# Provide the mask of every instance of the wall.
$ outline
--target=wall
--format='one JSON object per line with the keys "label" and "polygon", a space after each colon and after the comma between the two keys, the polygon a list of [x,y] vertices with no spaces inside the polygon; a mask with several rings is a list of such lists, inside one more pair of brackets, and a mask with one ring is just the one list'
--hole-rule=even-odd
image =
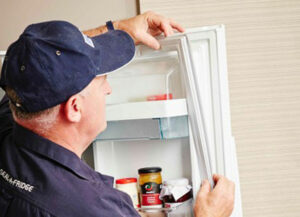
{"label": "wall", "polygon": [[18,38],[26,26],[32,23],[50,20],[66,20],[76,25],[82,30],[103,25],[108,20],[115,20],[129,17],[137,14],[137,5],[136,0],[127,0],[123,1],[117,0],[112,0],[108,1],[102,0],[88,0],[84,1],[64,0],[63,1],[59,0],[44,1],[38,0],[11,0],[7,1],[1,0],[0,5],[0,23],[1,29],[0,46],[0,50],[6,50],[9,44]]}
{"label": "wall", "polygon": [[148,10],[153,10],[175,19],[186,27],[192,27],[219,24],[226,24],[228,63],[233,133],[236,139],[244,213],[244,217],[293,217],[299,216],[300,210],[299,202],[300,196],[300,101],[300,0],[229,0],[225,1],[209,0],[140,0],[141,12]]}

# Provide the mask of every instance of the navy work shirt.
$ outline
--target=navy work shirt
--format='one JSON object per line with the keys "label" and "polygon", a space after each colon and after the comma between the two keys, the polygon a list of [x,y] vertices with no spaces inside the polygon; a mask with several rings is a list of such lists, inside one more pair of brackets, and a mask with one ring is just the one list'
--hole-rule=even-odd
{"label": "navy work shirt", "polygon": [[129,217],[140,216],[133,207],[132,203],[128,195],[113,188],[113,178],[96,172],[88,166],[76,155],[72,152],[48,140],[17,124],[13,120],[12,115],[8,106],[8,100],[5,96],[0,103],[0,217],[118,217],[120,216]]}

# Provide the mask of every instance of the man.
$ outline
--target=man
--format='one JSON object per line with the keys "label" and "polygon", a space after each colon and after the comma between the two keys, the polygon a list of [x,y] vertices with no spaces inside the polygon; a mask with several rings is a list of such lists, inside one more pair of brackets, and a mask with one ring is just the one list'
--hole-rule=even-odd
{"label": "man", "polygon": [[[133,207],[128,195],[112,188],[113,178],[97,173],[80,160],[81,155],[97,135],[106,128],[105,111],[105,96],[111,93],[111,89],[106,79],[106,74],[126,64],[133,58],[135,50],[134,44],[143,43],[155,49],[159,49],[159,42],[153,37],[163,32],[166,37],[173,34],[174,29],[180,32],[184,31],[180,24],[152,12],[148,12],[133,18],[115,22],[109,22],[104,26],[81,33],[76,27],[69,23],[62,21],[54,21],[29,25],[16,42],[9,47],[2,69],[0,80],[1,87],[7,92],[0,104],[0,217],[15,217],[19,216],[26,217],[44,216],[59,217],[84,217],[103,216],[107,217],[128,216],[140,216]],[[211,191],[208,181],[204,181],[198,194],[194,210],[196,217],[221,217],[229,216],[233,207],[234,184],[224,177],[215,174],[214,179],[217,186]]]}

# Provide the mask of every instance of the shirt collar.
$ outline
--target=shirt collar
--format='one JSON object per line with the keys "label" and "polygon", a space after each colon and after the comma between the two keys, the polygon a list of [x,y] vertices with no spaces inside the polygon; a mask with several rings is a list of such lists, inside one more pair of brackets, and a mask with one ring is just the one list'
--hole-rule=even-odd
{"label": "shirt collar", "polygon": [[93,170],[80,159],[76,154],[53,142],[45,138],[40,136],[29,130],[15,123],[14,128],[13,137],[15,142],[18,146],[23,147],[48,158],[55,161],[61,165],[69,169],[73,172],[78,176],[82,178],[87,180],[94,179],[96,174],[94,170]]}

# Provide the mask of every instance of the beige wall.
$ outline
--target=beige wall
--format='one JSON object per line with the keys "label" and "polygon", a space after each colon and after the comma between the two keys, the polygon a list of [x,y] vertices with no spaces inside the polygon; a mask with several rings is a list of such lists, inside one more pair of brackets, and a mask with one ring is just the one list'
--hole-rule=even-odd
{"label": "beige wall", "polygon": [[137,7],[136,0],[86,0],[84,1],[74,0],[0,0],[0,50],[6,50],[9,44],[18,38],[26,26],[32,23],[50,20],[66,20],[73,23],[81,29],[85,29],[103,25],[108,20],[115,20],[132,16],[137,15]]}
{"label": "beige wall", "polygon": [[171,17],[188,27],[192,27],[217,24],[226,24],[229,79],[233,132],[236,139],[244,213],[244,217],[294,217],[299,216],[300,210],[300,86],[300,0],[229,0],[225,1],[211,0],[140,0],[141,12],[148,10],[153,10]]}

